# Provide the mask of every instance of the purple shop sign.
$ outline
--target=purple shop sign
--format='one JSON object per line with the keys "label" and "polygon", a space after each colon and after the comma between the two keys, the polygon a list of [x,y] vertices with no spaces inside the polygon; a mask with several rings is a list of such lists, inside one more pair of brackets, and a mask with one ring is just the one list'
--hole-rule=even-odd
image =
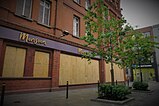
{"label": "purple shop sign", "polygon": [[[88,50],[84,50],[80,48],[66,44],[55,41],[41,37],[30,34],[29,34],[15,30],[3,27],[0,26],[0,38],[11,40],[25,43],[36,45],[44,47],[58,50],[72,53],[77,54],[81,54],[81,52],[89,52]],[[97,58],[99,58],[98,56]]]}

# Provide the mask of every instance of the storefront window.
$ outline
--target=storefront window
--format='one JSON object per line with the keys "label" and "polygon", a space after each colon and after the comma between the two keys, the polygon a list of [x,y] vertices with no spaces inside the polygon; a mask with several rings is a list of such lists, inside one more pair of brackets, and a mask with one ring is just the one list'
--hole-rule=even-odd
{"label": "storefront window", "polygon": [[16,47],[8,46],[6,48],[4,62],[2,77],[23,77],[24,69],[25,60],[26,54],[26,49]]}
{"label": "storefront window", "polygon": [[35,51],[34,65],[33,76],[34,77],[48,77],[49,65],[49,56],[50,54],[45,52],[37,51]]}

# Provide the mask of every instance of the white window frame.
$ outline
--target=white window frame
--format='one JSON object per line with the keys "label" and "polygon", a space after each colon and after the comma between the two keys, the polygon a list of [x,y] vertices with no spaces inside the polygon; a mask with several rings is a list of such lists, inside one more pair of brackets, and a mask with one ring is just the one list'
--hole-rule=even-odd
{"label": "white window frame", "polygon": [[85,0],[85,9],[88,10],[90,6],[91,5],[90,0]]}
{"label": "white window frame", "polygon": [[32,8],[32,0],[31,1],[30,6],[31,4],[29,12],[29,16],[27,16],[29,17],[25,16],[26,7],[25,9],[26,3],[27,0],[23,0],[23,4],[21,14],[19,13],[16,14],[19,15],[20,15],[27,18],[31,18],[31,14],[32,10],[31,12]]}
{"label": "white window frame", "polygon": [[79,30],[80,32],[80,18],[76,16],[74,16],[73,19],[73,36],[78,37],[79,37],[80,33]]}
{"label": "white window frame", "polygon": [[145,36],[143,37],[149,37],[151,34],[149,31],[147,32],[145,32],[141,33]]}
{"label": "white window frame", "polygon": [[[90,23],[87,23],[86,21],[85,26],[85,36],[89,35],[88,34],[88,32],[92,33],[91,32],[91,29],[88,29],[89,26],[90,28]],[[89,31],[88,31],[88,30],[89,30]]]}
{"label": "white window frame", "polygon": [[[50,2],[46,0],[40,0],[40,8],[43,8],[42,21],[40,23],[47,25],[51,24],[50,23],[49,21],[50,21]],[[46,7],[49,11],[49,13],[48,16],[49,14],[47,21],[48,19],[48,23],[45,23],[45,17]],[[49,7],[46,6],[46,2],[47,3],[49,4]],[[41,3],[41,1],[44,1],[44,4]]]}
{"label": "white window frame", "polygon": [[74,0],[74,2],[78,3],[79,4],[80,4],[80,0]]}

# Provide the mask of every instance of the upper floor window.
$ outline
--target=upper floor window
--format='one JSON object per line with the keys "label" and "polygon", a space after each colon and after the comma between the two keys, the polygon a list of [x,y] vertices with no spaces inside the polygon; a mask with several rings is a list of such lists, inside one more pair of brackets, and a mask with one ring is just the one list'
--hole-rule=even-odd
{"label": "upper floor window", "polygon": [[78,3],[79,4],[80,4],[80,0],[74,0],[74,2]]}
{"label": "upper floor window", "polygon": [[27,17],[25,18],[30,18],[31,16],[32,0],[17,0],[16,10],[16,14],[20,16]]}
{"label": "upper floor window", "polygon": [[151,35],[150,32],[144,32],[142,33],[145,37],[149,37]]}
{"label": "upper floor window", "polygon": [[91,26],[89,22],[85,22],[85,34],[86,36],[91,34]]}
{"label": "upper floor window", "polygon": [[73,36],[79,37],[79,33],[80,21],[79,17],[75,16],[74,15],[73,22]]}
{"label": "upper floor window", "polygon": [[85,0],[85,8],[88,10],[90,6],[90,0]]}
{"label": "upper floor window", "polygon": [[39,18],[39,22],[46,25],[49,25],[50,15],[50,2],[46,0],[41,0],[40,3],[40,9]]}

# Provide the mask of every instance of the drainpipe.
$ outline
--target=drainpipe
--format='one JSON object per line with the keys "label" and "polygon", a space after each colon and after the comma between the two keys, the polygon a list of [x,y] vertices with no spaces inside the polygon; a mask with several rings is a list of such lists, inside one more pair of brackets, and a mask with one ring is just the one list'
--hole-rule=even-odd
{"label": "drainpipe", "polygon": [[58,5],[58,0],[54,0],[56,1],[55,11],[55,15],[54,26],[54,30],[53,34],[55,35],[56,34],[56,30],[57,20],[57,10],[58,6],[57,3]]}

